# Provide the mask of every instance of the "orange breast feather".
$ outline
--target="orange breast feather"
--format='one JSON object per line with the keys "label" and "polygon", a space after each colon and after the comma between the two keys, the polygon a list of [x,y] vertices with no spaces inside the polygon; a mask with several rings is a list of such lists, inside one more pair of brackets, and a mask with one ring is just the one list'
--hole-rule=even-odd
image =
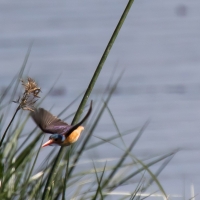
{"label": "orange breast feather", "polygon": [[70,134],[65,140],[62,145],[67,146],[77,141],[80,136],[81,132],[85,129],[84,128],[83,126],[80,126]]}

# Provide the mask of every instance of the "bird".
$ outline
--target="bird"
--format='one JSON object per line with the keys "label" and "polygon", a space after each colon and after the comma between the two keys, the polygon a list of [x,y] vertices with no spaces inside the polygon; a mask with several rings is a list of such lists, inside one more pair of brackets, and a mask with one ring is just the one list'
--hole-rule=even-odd
{"label": "bird", "polygon": [[42,131],[46,133],[52,134],[47,142],[42,145],[42,147],[57,145],[62,146],[68,146],[76,142],[79,138],[81,133],[84,129],[84,127],[80,125],[88,118],[92,111],[92,101],[91,101],[89,110],[88,111],[84,118],[78,123],[74,125],[70,125],[60,119],[49,112],[43,108],[35,109],[35,110],[31,115],[32,118]]}

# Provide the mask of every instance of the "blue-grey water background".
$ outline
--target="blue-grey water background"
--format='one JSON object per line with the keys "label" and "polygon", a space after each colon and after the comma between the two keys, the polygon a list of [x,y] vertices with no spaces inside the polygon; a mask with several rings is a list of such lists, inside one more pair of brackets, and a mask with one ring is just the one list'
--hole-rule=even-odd
{"label": "blue-grey water background", "polygon": [[[155,0],[136,0],[133,5],[106,62],[95,87],[91,98],[95,98],[103,93],[116,66],[115,78],[125,68],[125,72],[109,104],[111,110],[121,131],[141,126],[150,118],[150,124],[132,152],[140,158],[165,154],[177,148],[185,149],[177,153],[177,154],[158,178],[168,194],[185,194],[189,199],[190,195],[190,185],[194,183],[195,193],[199,193],[200,187],[200,97],[200,1],[172,0],[165,1]],[[27,66],[30,76],[34,78],[42,88],[42,94],[45,94],[58,77],[57,84],[52,92],[46,99],[42,106],[49,110],[53,105],[52,112],[56,115],[87,87],[97,65],[119,19],[128,1],[110,0],[94,1],[90,0],[82,1],[38,1],[27,1],[23,0],[17,1],[0,0],[0,90],[4,89],[21,67],[29,45],[34,40],[33,45]],[[105,112],[97,130],[97,135],[105,137],[116,132],[109,114]],[[110,151],[108,144],[100,158],[118,157],[120,150]],[[124,138],[128,145],[134,135],[129,135]],[[76,110],[78,102],[70,108],[70,113]],[[30,126],[34,126],[34,122],[30,122]]]}

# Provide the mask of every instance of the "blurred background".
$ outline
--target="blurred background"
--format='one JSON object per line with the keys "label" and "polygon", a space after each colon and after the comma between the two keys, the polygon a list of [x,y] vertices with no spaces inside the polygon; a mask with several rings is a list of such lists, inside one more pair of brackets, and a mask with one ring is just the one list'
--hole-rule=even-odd
{"label": "blurred background", "polygon": [[[180,150],[158,178],[168,194],[184,194],[189,197],[191,184],[194,185],[195,194],[200,191],[200,122],[200,11],[200,2],[196,0],[191,1],[181,0],[170,0],[166,1],[154,0],[136,0],[133,5],[113,47],[104,66],[90,99],[94,99],[102,95],[115,69],[114,80],[125,68],[125,72],[109,104],[110,109],[121,131],[142,126],[146,120],[150,119],[149,125],[132,152],[140,158],[151,157],[163,154],[179,148]],[[31,42],[34,41],[26,69],[29,76],[36,80],[43,92],[40,96],[46,93],[57,79],[55,87],[42,105],[45,109],[53,108],[52,112],[55,116],[74,99],[86,89],[107,44],[128,1],[112,0],[91,1],[93,0],[65,1],[61,0],[55,1],[27,1],[23,0],[17,1],[0,0],[0,91],[2,92],[21,67],[28,48]],[[116,130],[108,113],[105,112],[98,127],[96,135],[103,137],[113,134]],[[119,150],[109,152],[109,143],[100,157],[105,158],[118,157]],[[79,104],[80,100],[71,107],[69,113],[74,112]],[[134,135],[129,135],[124,138],[127,146]],[[34,126],[34,122],[30,121],[30,126]],[[120,145],[119,141],[115,142]]]}

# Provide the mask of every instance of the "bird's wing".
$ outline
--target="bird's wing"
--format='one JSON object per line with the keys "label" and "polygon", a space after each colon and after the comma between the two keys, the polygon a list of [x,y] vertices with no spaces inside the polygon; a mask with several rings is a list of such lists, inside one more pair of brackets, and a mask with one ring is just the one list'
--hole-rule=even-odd
{"label": "bird's wing", "polygon": [[54,116],[49,112],[42,108],[38,108],[40,109],[36,109],[31,115],[36,124],[40,127],[43,132],[54,134],[56,133],[61,134],[63,134],[70,129],[71,126],[61,120],[55,116]]}

